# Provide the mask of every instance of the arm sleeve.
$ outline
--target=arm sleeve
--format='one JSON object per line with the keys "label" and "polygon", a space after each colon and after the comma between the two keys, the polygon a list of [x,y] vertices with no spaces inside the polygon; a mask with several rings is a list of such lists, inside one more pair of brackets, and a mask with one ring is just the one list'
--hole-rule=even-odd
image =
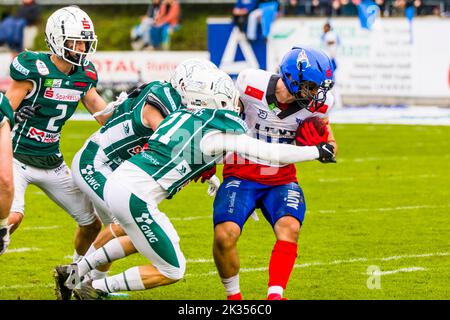
{"label": "arm sleeve", "polygon": [[267,143],[243,134],[228,134],[218,131],[214,131],[204,136],[200,143],[200,148],[203,153],[210,156],[218,155],[224,152],[237,152],[243,155],[253,157],[276,164],[280,164],[284,165],[299,162],[314,160],[319,158],[319,152],[316,146],[306,146],[302,147],[286,144],[277,144]]}

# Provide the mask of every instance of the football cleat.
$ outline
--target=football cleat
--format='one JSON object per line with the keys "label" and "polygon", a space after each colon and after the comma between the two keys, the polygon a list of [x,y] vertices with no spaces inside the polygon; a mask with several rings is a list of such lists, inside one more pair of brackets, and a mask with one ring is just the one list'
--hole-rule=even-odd
{"label": "football cleat", "polygon": [[268,295],[266,300],[287,300],[289,299],[282,297],[280,294],[276,293],[272,293]]}
{"label": "football cleat", "polygon": [[59,265],[54,268],[53,272],[53,276],[55,280],[55,293],[57,297],[57,300],[70,300],[72,295],[72,289],[69,289],[65,284],[66,281],[70,274],[69,269],[70,265]]}
{"label": "football cleat", "polygon": [[82,282],[78,287],[73,290],[74,297],[78,300],[103,300],[108,298],[108,293],[98,289],[93,288],[92,285],[92,280],[86,282]]}
{"label": "football cleat", "polygon": [[6,250],[10,242],[10,233],[9,235],[10,226],[5,226],[0,228],[0,255],[2,255]]}
{"label": "football cleat", "polygon": [[78,265],[75,263],[71,263],[73,264],[68,265],[67,271],[68,275],[64,283],[64,285],[68,288],[72,290],[83,280],[81,279],[80,278],[78,272]]}

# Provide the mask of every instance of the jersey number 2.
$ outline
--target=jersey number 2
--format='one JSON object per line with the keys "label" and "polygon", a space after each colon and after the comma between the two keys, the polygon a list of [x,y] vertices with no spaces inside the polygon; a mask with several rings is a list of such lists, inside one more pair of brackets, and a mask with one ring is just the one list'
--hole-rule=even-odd
{"label": "jersey number 2", "polygon": [[58,109],[62,111],[62,112],[60,115],[50,118],[47,128],[47,130],[52,131],[58,131],[59,127],[60,126],[55,126],[55,122],[58,120],[65,118],[65,117],[67,113],[67,105],[65,104],[58,104],[56,107],[56,109]]}

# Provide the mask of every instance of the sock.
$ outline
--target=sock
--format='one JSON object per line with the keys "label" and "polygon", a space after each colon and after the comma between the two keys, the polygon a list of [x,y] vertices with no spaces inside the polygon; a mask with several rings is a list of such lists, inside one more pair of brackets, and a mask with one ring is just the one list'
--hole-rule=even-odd
{"label": "sock", "polygon": [[107,272],[103,272],[96,269],[95,269],[90,272],[91,279],[96,280],[105,278],[107,276]]}
{"label": "sock", "polygon": [[222,284],[223,284],[226,291],[227,296],[235,295],[236,294],[240,293],[239,278],[239,274],[229,278],[221,278]]}
{"label": "sock", "polygon": [[4,219],[0,219],[0,228],[4,227],[8,225],[8,217]]}
{"label": "sock", "polygon": [[96,249],[92,244],[91,245],[88,249],[85,254],[85,256],[87,256],[94,252]]}
{"label": "sock", "polygon": [[75,249],[74,251],[72,261],[74,263],[78,262],[78,261],[84,257],[83,255],[79,255]]}
{"label": "sock", "polygon": [[274,293],[280,294],[282,297],[283,290],[285,290],[297,256],[297,243],[290,242],[277,240],[273,248],[269,266],[269,270],[268,295]]}
{"label": "sock", "polygon": [[110,241],[105,245],[96,250],[89,255],[84,257],[82,260],[77,263],[78,267],[78,276],[82,277],[90,271],[96,268],[96,267],[125,257],[125,253],[118,239],[117,238]]}
{"label": "sock", "polygon": [[91,285],[96,289],[106,292],[126,291],[130,291],[145,290],[145,287],[142,281],[140,276],[139,267],[133,267],[123,272],[116,275],[99,280],[94,280]]}

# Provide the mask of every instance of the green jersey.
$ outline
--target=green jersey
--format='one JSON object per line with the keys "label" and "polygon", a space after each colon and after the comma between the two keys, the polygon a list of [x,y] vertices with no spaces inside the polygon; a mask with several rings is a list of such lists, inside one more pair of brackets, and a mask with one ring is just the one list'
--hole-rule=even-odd
{"label": "green jersey", "polygon": [[13,111],[8,99],[3,95],[5,94],[0,93],[0,126],[2,125],[3,121],[8,120],[10,124],[10,128],[12,129],[14,125],[14,116]]}
{"label": "green jersey", "polygon": [[163,105],[170,114],[184,107],[181,103],[181,97],[171,85],[166,82],[154,81],[144,87],[136,97],[126,99],[116,110],[99,132],[95,138],[96,142],[103,151],[113,167],[141,151],[144,144],[147,143],[149,137],[153,134],[153,130],[145,125],[142,120],[142,112],[147,100],[151,101],[151,104],[157,107],[157,105]]}
{"label": "green jersey", "polygon": [[49,169],[57,167],[64,161],[60,150],[60,136],[62,127],[75,111],[79,102],[91,88],[97,85],[97,73],[93,64],[87,61],[82,67],[75,66],[73,72],[69,75],[63,73],[51,62],[49,54],[28,51],[24,51],[17,56],[10,65],[10,74],[12,79],[19,81],[27,80],[33,82],[33,89],[24,99],[18,108],[27,105],[42,105],[33,117],[18,125],[14,130],[13,143],[14,157],[23,162],[32,166]]}
{"label": "green jersey", "polygon": [[158,128],[149,140],[149,149],[129,159],[130,162],[136,165],[151,176],[172,196],[176,193],[192,179],[202,172],[214,166],[216,161],[224,155],[222,154],[209,157],[203,154],[200,149],[200,144],[202,137],[212,131],[218,131],[236,134],[244,134],[247,130],[247,124],[233,112],[225,110],[200,109],[195,112],[189,112],[184,110],[176,112],[170,115],[160,124]]}

